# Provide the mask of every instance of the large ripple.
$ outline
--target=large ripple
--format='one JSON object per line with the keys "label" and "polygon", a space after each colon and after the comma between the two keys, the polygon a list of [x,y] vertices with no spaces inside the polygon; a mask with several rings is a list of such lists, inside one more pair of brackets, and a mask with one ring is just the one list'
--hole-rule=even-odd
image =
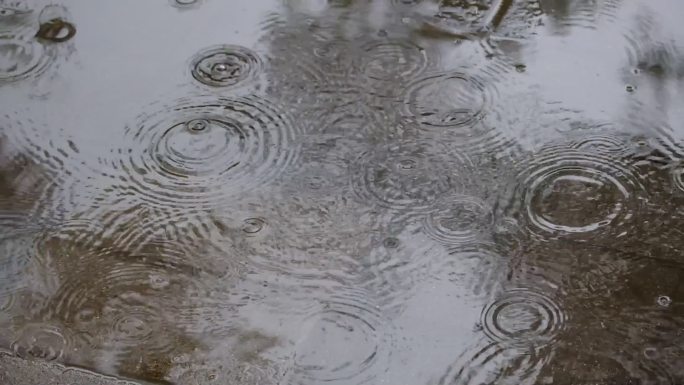
{"label": "large ripple", "polygon": [[518,177],[519,182],[512,197],[512,205],[521,211],[527,227],[531,232],[539,234],[566,235],[581,234],[594,236],[608,233],[619,234],[629,230],[627,226],[628,222],[639,211],[644,189],[638,177],[628,166],[613,158],[595,153],[589,153],[572,149],[554,147],[540,152],[531,159],[526,168]]}
{"label": "large ripple", "polygon": [[124,177],[131,182],[131,189],[148,202],[156,204],[177,204],[201,206],[217,202],[228,197],[245,193],[268,184],[293,162],[297,154],[295,141],[297,130],[290,120],[267,101],[259,98],[231,98],[197,97],[177,100],[150,114],[144,114],[135,125],[126,129],[126,146],[115,151],[115,166],[125,173]]}

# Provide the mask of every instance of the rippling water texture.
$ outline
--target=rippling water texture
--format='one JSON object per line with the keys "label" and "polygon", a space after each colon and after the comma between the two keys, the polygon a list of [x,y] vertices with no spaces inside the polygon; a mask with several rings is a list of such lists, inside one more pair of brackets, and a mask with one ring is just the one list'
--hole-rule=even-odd
{"label": "rippling water texture", "polygon": [[230,1],[214,0],[22,1],[0,0],[0,350],[18,360],[45,362],[158,384],[318,385],[323,384],[490,385],[675,385],[684,383],[684,30],[681,0],[297,0]]}

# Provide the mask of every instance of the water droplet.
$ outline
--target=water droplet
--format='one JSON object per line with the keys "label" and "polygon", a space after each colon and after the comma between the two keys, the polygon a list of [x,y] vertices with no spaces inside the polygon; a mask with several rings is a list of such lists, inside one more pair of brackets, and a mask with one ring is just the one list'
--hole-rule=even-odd
{"label": "water droplet", "polygon": [[214,65],[213,70],[216,72],[225,72],[228,70],[228,66],[226,64],[222,63],[218,63]]}

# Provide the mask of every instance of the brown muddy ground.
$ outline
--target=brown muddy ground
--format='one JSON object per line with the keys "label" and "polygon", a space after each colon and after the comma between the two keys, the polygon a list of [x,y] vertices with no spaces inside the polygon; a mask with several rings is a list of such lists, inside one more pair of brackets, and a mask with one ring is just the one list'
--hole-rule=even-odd
{"label": "brown muddy ground", "polygon": [[677,0],[222,0],[0,1],[0,349],[0,380],[13,384],[34,384],[74,367],[82,381],[116,381],[100,375],[135,379],[155,384],[336,384],[443,385],[520,384],[601,385],[684,384],[684,25],[684,2]]}

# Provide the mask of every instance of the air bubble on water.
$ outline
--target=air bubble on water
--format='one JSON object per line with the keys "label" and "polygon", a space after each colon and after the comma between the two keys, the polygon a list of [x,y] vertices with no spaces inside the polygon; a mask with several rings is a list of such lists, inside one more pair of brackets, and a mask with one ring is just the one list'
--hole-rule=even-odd
{"label": "air bubble on water", "polygon": [[657,303],[659,306],[667,308],[668,306],[669,308],[672,303],[672,299],[669,297],[665,295],[662,295],[657,298]]}

